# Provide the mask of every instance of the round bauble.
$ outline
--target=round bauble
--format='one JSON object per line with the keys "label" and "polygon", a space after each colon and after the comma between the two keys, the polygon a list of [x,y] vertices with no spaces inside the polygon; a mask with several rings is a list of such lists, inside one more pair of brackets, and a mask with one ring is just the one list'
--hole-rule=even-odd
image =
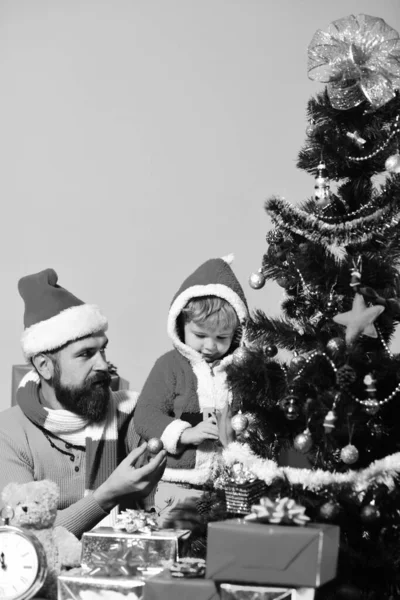
{"label": "round bauble", "polygon": [[354,445],[349,444],[343,448],[342,449],[340,455],[341,460],[346,464],[350,465],[356,463],[359,457],[359,453],[357,449]]}
{"label": "round bauble", "polygon": [[282,276],[277,278],[276,277],[276,282],[279,286],[284,288],[289,287],[290,287],[290,280],[286,277]]}
{"label": "round bauble", "polygon": [[308,429],[303,432],[297,435],[294,440],[293,445],[296,451],[306,454],[312,447],[313,445],[313,440],[310,432]]}
{"label": "round bauble", "polygon": [[252,288],[256,290],[260,289],[265,285],[266,279],[262,272],[258,271],[259,272],[252,273],[249,278],[249,284]]}
{"label": "round bauble", "polygon": [[291,359],[290,363],[290,367],[296,370],[299,370],[305,364],[306,360],[303,356],[297,354]]}
{"label": "round bauble", "polygon": [[396,153],[388,158],[385,162],[385,168],[388,172],[396,174],[400,174],[400,154]]}
{"label": "round bauble", "polygon": [[360,514],[361,520],[365,523],[371,524],[377,522],[380,518],[380,512],[378,508],[373,504],[370,504],[363,507]]}
{"label": "round bauble", "polygon": [[238,366],[242,365],[248,357],[249,355],[249,351],[243,346],[241,346],[234,351],[232,356],[232,360],[235,365]]}
{"label": "round bauble", "polygon": [[300,413],[298,406],[294,403],[291,403],[286,406],[284,410],[286,418],[289,420],[296,420],[298,417]]}
{"label": "round bauble", "polygon": [[278,349],[276,345],[272,344],[268,345],[266,345],[263,350],[266,357],[271,358],[272,358],[277,355],[278,351]]}
{"label": "round bauble", "polygon": [[340,505],[332,500],[325,503],[320,507],[319,512],[320,517],[324,520],[329,521],[333,521],[338,515],[340,511]]}
{"label": "round bauble", "polygon": [[147,445],[148,450],[153,454],[156,454],[161,451],[164,447],[163,443],[160,439],[156,438],[152,438],[148,440]]}
{"label": "round bauble", "polygon": [[328,341],[326,347],[328,354],[332,356],[336,356],[344,352],[346,348],[346,344],[343,338],[335,337]]}
{"label": "round bauble", "polygon": [[368,399],[364,401],[363,400],[363,405],[364,409],[367,414],[374,415],[378,413],[380,409],[380,406],[378,401],[374,399]]}
{"label": "round bauble", "polygon": [[233,416],[231,420],[231,425],[233,430],[237,433],[241,433],[245,431],[248,426],[248,421],[247,417],[240,412],[239,413]]}

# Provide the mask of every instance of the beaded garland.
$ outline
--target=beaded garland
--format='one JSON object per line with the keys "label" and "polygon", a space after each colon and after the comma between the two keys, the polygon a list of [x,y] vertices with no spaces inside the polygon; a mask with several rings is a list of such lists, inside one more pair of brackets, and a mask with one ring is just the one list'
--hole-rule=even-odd
{"label": "beaded garland", "polygon": [[394,136],[398,135],[400,131],[399,122],[400,115],[397,115],[394,122],[392,131],[389,134],[386,140],[379,146],[373,151],[366,155],[358,157],[349,155],[347,156],[348,160],[355,162],[360,162],[368,160],[374,157],[381,152],[386,149],[389,143]]}

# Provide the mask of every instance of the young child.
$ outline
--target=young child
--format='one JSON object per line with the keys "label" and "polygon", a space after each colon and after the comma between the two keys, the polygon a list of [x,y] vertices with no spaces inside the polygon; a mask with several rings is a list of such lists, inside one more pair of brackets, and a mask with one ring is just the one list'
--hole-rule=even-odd
{"label": "young child", "polygon": [[224,419],[232,402],[231,394],[227,386],[225,369],[231,360],[233,351],[238,347],[241,337],[241,324],[249,314],[243,291],[228,262],[230,257],[226,259],[209,259],[186,279],[175,296],[170,307],[167,326],[174,348],[159,358],[150,373],[139,397],[134,416],[135,429],[143,439],[157,438],[161,439],[168,453],[166,470],[156,492],[153,505],[161,514],[160,525],[167,523],[171,511],[183,501],[200,496],[205,483],[212,479],[220,460],[222,448],[219,432],[218,423],[220,415]]}

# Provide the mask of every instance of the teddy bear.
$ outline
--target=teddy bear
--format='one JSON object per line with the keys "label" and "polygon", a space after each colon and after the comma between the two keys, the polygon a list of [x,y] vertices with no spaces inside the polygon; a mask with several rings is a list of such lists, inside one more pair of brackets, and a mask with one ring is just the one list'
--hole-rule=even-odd
{"label": "teddy bear", "polygon": [[48,480],[43,480],[24,483],[10,483],[3,489],[2,498],[4,505],[12,509],[13,514],[9,524],[21,527],[28,530],[36,536],[44,548],[47,560],[48,572],[46,579],[40,592],[41,596],[52,600],[57,598],[57,578],[61,571],[68,568],[76,567],[80,565],[82,547],[80,541],[70,532],[62,526],[54,526],[57,513],[59,494],[59,489],[56,483]]}

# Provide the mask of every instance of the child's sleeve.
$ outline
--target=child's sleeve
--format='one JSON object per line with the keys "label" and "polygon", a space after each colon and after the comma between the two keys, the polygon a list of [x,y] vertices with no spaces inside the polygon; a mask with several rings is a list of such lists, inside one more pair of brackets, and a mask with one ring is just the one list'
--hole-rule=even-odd
{"label": "child's sleeve", "polygon": [[179,454],[178,445],[183,431],[192,426],[187,422],[174,417],[174,401],[176,385],[176,376],[171,365],[165,357],[161,357],[155,364],[147,379],[139,396],[134,416],[134,427],[138,434],[147,440],[154,437],[161,439],[167,452],[173,454]]}

